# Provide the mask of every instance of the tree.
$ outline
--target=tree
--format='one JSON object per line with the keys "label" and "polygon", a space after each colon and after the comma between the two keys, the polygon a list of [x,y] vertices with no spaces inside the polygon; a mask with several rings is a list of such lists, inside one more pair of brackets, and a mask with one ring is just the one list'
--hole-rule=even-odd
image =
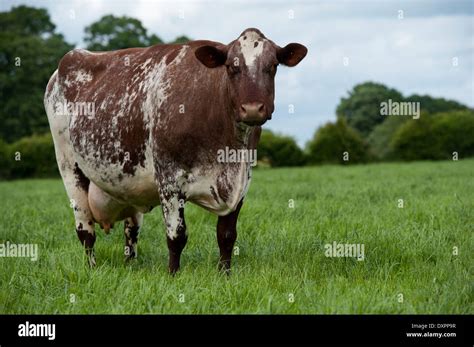
{"label": "tree", "polygon": [[342,98],[336,110],[337,116],[346,120],[348,125],[359,131],[362,135],[367,136],[375,126],[383,122],[385,117],[380,114],[381,103],[386,102],[390,99],[393,101],[403,101],[403,97],[401,93],[394,89],[389,88],[382,84],[370,82],[365,82],[354,87],[347,98]]}
{"label": "tree", "polygon": [[404,101],[415,102],[419,102],[421,111],[428,112],[426,113],[432,114],[451,111],[460,110],[468,110],[469,108],[465,105],[453,100],[449,100],[442,98],[434,98],[428,95],[420,95],[414,94],[407,97]]}
{"label": "tree", "polygon": [[180,36],[178,37],[173,41],[169,43],[176,44],[183,44],[188,42],[192,40],[186,36],[182,35],[184,36]]}
{"label": "tree", "polygon": [[257,150],[258,161],[269,162],[271,166],[277,167],[282,166],[297,166],[304,165],[306,160],[304,153],[298,146],[293,138],[273,133],[269,130],[263,130]]}
{"label": "tree", "polygon": [[342,117],[334,123],[328,123],[316,131],[312,140],[308,143],[307,147],[309,154],[309,162],[313,164],[323,163],[340,164],[352,164],[361,163],[369,161],[372,157],[367,143],[360,137],[359,133],[350,127]]}
{"label": "tree", "polygon": [[43,104],[44,91],[51,75],[57,67],[57,63],[66,52],[72,49],[72,45],[68,44],[61,35],[55,31],[55,26],[50,20],[47,10],[18,5],[7,12],[0,12],[0,25],[2,29],[0,33],[0,97],[2,104],[0,111],[0,137],[9,143],[24,136],[46,132],[49,128]]}
{"label": "tree", "polygon": [[459,158],[462,158],[474,156],[474,111],[449,111],[451,112],[442,113],[429,117],[421,117],[417,121],[406,122],[396,131],[390,144],[393,157],[400,160],[419,160],[428,159],[432,160],[453,159],[453,152],[458,153]]}
{"label": "tree", "polygon": [[104,51],[121,49],[133,47],[141,47],[148,46],[164,42],[158,36],[154,35],[149,36],[146,29],[143,26],[141,22],[137,19],[125,16],[119,17],[112,15],[107,15],[102,17],[99,21],[93,23],[85,28],[85,36],[84,40],[87,45],[87,49],[95,51]]}

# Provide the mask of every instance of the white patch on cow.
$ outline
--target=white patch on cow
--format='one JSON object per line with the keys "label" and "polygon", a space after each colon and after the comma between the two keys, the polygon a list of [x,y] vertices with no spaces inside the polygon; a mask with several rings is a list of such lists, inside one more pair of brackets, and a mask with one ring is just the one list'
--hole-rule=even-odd
{"label": "white patch on cow", "polygon": [[180,63],[185,56],[189,48],[189,46],[187,45],[183,45],[178,54],[173,60],[171,63],[172,64],[176,65]]}
{"label": "white patch on cow", "polygon": [[[178,236],[178,230],[184,221],[180,218],[180,209],[184,208],[184,200],[180,202],[180,195],[176,192],[181,192],[187,195],[189,180],[186,170],[174,168],[172,163],[168,163],[165,170],[174,172],[171,177],[162,177],[163,181],[159,182],[162,198],[162,204],[167,230],[167,236],[173,240]],[[163,196],[170,196],[170,198],[164,199]]]}
{"label": "white patch on cow", "polygon": [[64,79],[64,84],[68,87],[70,87],[72,84],[71,80],[70,82],[68,77],[67,76],[65,80]]}
{"label": "white patch on cow", "polygon": [[[261,38],[260,34],[254,31],[246,31],[238,40],[240,44],[240,49],[242,54],[244,58],[245,64],[248,68],[253,75],[255,72],[256,65],[255,63],[258,57],[262,54],[263,50],[264,39]],[[246,38],[244,41],[244,36]],[[257,46],[255,47],[256,42]]]}
{"label": "white patch on cow", "polygon": [[141,67],[145,72],[146,70],[147,69],[149,64],[151,63],[152,59],[153,58],[148,58],[141,66]]}
{"label": "white patch on cow", "polygon": [[[189,201],[210,211],[222,217],[235,210],[238,204],[246,194],[248,189],[251,177],[250,172],[252,167],[247,163],[243,162],[232,164],[220,164],[210,169],[205,169],[195,168],[190,176],[190,181],[189,186],[185,191]],[[223,201],[218,194],[217,183],[220,178],[227,182],[228,196],[227,201]],[[211,186],[218,198],[217,202],[211,191]]]}
{"label": "white patch on cow", "polygon": [[179,215],[179,200],[177,197],[173,197],[165,202],[163,202],[163,208],[165,212],[165,221],[167,225],[167,234],[170,239],[175,239],[178,235],[178,228],[183,222]]}
{"label": "white patch on cow", "polygon": [[166,55],[159,63],[155,63],[149,70],[147,65],[147,71],[143,83],[140,84],[139,89],[143,88],[146,94],[143,111],[145,116],[145,123],[150,125],[150,127],[155,124],[159,124],[165,128],[166,126],[166,120],[160,119],[161,113],[160,108],[167,99],[170,87],[170,81],[166,75],[167,71],[172,65],[176,65],[180,63],[186,54],[190,46],[184,45],[180,50],[176,57],[167,66],[166,61]]}
{"label": "white patch on cow", "polygon": [[[251,163],[247,162],[241,162],[237,163],[222,163],[214,165],[212,168],[194,168],[189,176],[189,182],[184,190],[189,201],[194,203],[218,215],[222,216],[234,211],[238,204],[247,193],[251,179]],[[227,184],[228,194],[227,201],[223,201],[220,196],[217,202],[211,191],[211,186],[217,196],[218,194],[217,183],[220,178]],[[250,127],[245,125],[238,129],[239,134],[238,136],[242,139],[243,143],[248,143],[248,139],[251,131]]]}
{"label": "white patch on cow", "polygon": [[145,123],[151,123],[156,114],[158,117],[158,122],[160,113],[159,110],[161,106],[167,97],[167,92],[170,85],[169,81],[165,79],[165,77],[167,66],[163,58],[159,63],[155,64],[146,76],[143,83],[143,87],[146,93],[146,98],[144,104],[144,109]]}
{"label": "white patch on cow", "polygon": [[75,51],[82,54],[97,55],[101,55],[106,53],[108,52],[95,52],[80,48],[78,49],[73,50]]}
{"label": "white patch on cow", "polygon": [[72,72],[70,75],[68,74],[63,82],[66,87],[71,87],[72,85],[83,84],[89,82],[93,79],[93,76],[88,72],[84,70],[77,70],[79,71]]}
{"label": "white patch on cow", "polygon": [[77,83],[83,83],[90,82],[92,79],[92,75],[84,70],[79,70],[76,72],[75,81]]}

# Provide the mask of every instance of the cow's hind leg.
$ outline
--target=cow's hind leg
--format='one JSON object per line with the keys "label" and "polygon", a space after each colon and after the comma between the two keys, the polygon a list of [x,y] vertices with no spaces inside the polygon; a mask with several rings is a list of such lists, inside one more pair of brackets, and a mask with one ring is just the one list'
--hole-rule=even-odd
{"label": "cow's hind leg", "polygon": [[88,178],[83,173],[76,163],[72,165],[66,162],[67,159],[63,158],[58,161],[66,190],[70,200],[70,206],[73,208],[76,226],[76,232],[79,240],[85,249],[89,265],[92,267],[96,264],[94,252],[94,246],[96,238],[95,229],[95,225],[88,201],[88,190],[90,182]]}
{"label": "cow's hind leg", "polygon": [[52,76],[49,82],[45,96],[44,103],[53,138],[57,163],[67,193],[70,200],[70,205],[74,212],[76,227],[76,232],[81,243],[85,248],[89,263],[91,266],[95,265],[95,261],[93,247],[96,239],[94,227],[94,223],[88,201],[88,191],[90,182],[74,160],[74,152],[69,135],[69,130],[70,116],[67,114],[56,113],[56,104],[64,104],[65,100],[64,96],[59,86],[57,70]]}
{"label": "cow's hind leg", "polygon": [[126,218],[124,222],[125,246],[125,252],[126,260],[130,260],[137,257],[137,246],[139,230],[142,224],[143,220],[143,213],[137,213],[132,217]]}
{"label": "cow's hind leg", "polygon": [[243,201],[240,201],[235,211],[225,216],[219,216],[217,224],[217,239],[220,250],[219,269],[229,274],[231,266],[231,258],[233,249],[237,236],[237,223],[238,217]]}

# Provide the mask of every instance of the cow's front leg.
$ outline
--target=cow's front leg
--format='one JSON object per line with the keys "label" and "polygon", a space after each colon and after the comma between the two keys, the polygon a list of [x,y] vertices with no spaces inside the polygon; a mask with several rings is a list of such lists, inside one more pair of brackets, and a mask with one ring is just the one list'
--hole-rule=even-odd
{"label": "cow's front leg", "polygon": [[219,269],[229,274],[230,272],[232,251],[237,237],[237,223],[238,217],[243,201],[242,199],[235,210],[235,211],[225,216],[219,216],[217,224],[217,239],[220,250]]}
{"label": "cow's front leg", "polygon": [[137,246],[139,230],[142,224],[143,220],[143,213],[137,213],[132,217],[126,218],[124,223],[125,245],[125,252],[126,260],[130,260],[137,257]]}
{"label": "cow's front leg", "polygon": [[167,243],[169,251],[169,273],[174,274],[180,269],[180,258],[182,251],[186,245],[187,239],[186,227],[185,222],[184,213],[185,195],[178,193],[170,194],[167,198],[162,197],[162,208],[166,226],[167,238]]}

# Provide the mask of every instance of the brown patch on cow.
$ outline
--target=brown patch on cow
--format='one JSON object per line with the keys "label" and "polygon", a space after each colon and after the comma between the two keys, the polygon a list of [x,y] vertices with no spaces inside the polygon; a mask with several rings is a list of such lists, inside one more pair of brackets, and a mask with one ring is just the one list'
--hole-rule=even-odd
{"label": "brown patch on cow", "polygon": [[76,180],[76,187],[80,188],[86,192],[88,192],[90,181],[84,174],[76,162],[73,170]]}
{"label": "brown patch on cow", "polygon": [[177,48],[173,50],[168,54],[166,56],[165,64],[168,65],[175,59],[179,52],[180,48],[181,47],[177,47]]}
{"label": "brown patch on cow", "polygon": [[89,255],[93,248],[96,238],[96,237],[95,233],[90,233],[86,230],[82,229],[82,224],[80,224],[81,228],[76,229],[76,232],[81,243],[85,248],[88,255]]}
{"label": "brown patch on cow", "polygon": [[228,178],[226,173],[224,172],[218,176],[217,179],[216,185],[218,194],[225,203],[228,199],[229,199],[231,191],[231,185]]}
{"label": "brown patch on cow", "polygon": [[129,228],[129,235],[128,235],[132,244],[138,242],[138,238],[139,230],[140,226],[132,226],[130,227]]}

